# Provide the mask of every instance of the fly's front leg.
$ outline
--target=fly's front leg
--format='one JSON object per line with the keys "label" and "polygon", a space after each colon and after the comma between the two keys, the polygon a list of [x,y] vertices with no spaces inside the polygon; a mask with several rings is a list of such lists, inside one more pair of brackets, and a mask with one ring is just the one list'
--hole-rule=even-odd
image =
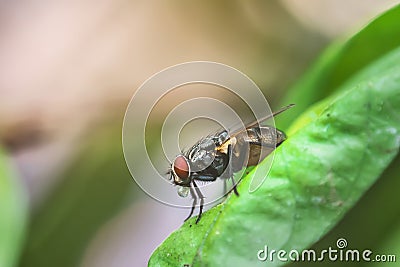
{"label": "fly's front leg", "polygon": [[193,199],[193,201],[190,213],[186,219],[183,221],[187,221],[192,215],[194,211],[197,201],[197,197],[193,188],[192,187],[192,186],[189,187],[191,195]]}
{"label": "fly's front leg", "polygon": [[236,195],[239,196],[239,194],[237,190],[236,184],[233,177],[232,164],[232,146],[230,143],[228,146],[228,156],[229,160],[227,168],[228,174],[229,179],[231,179],[233,186],[233,190]]}
{"label": "fly's front leg", "polygon": [[200,209],[198,217],[196,220],[196,224],[200,221],[203,210],[204,201],[204,197],[194,180],[193,181],[194,189],[195,189],[197,194],[200,199]]}

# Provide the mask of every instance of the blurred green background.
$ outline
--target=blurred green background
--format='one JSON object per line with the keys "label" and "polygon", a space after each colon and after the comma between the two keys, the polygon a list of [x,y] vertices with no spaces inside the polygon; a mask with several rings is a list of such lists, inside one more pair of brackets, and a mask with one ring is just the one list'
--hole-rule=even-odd
{"label": "blurred green background", "polygon": [[[122,123],[125,109],[133,93],[148,77],[166,67],[186,61],[199,60],[215,61],[230,65],[245,73],[256,82],[274,109],[284,101],[288,87],[295,83],[332,39],[345,39],[358,31],[360,27],[398,1],[281,1],[207,1],[200,3],[106,0],[94,2],[49,1],[35,2],[24,1],[0,1],[0,138],[3,148],[0,153],[0,266],[145,266],[151,253],[172,231],[180,226],[188,211],[163,205],[146,196],[131,178],[123,158],[121,140]],[[385,233],[385,229],[399,229],[394,222],[399,215],[382,212],[371,226],[375,229],[358,227],[370,218],[366,215],[369,207],[383,203],[390,205],[397,203],[393,175],[390,167],[384,176],[365,196],[358,206],[324,239],[317,246],[326,247],[343,234],[355,245],[365,246],[363,236]],[[330,88],[321,86],[321,91],[293,97],[311,99],[327,94]],[[387,247],[394,242],[387,233],[388,237],[374,238]],[[368,51],[360,51],[359,57],[367,56]],[[335,85],[335,76],[329,85]],[[301,114],[301,108],[294,113]]]}

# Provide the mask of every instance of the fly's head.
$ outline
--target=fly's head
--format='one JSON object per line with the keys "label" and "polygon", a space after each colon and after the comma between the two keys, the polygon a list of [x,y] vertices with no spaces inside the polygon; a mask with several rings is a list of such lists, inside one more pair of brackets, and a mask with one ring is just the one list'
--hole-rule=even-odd
{"label": "fly's head", "polygon": [[183,155],[182,154],[177,156],[171,165],[170,174],[170,179],[173,179],[174,184],[177,185],[184,187],[189,187],[191,182],[190,171],[190,167],[188,159]]}

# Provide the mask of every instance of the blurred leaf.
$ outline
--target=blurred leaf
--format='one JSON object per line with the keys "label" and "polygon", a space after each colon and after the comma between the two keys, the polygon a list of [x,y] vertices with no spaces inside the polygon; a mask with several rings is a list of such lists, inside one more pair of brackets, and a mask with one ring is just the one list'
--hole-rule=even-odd
{"label": "blurred leaf", "polygon": [[[381,58],[377,60],[372,64],[365,67],[361,72],[357,73],[346,81],[332,93],[330,98],[327,98],[313,105],[313,107],[302,114],[296,120],[291,126],[287,133],[290,135],[296,132],[300,128],[317,117],[332,98],[340,94],[348,88],[356,86],[361,82],[374,77],[378,76],[387,71],[389,71],[400,62],[400,57],[398,53],[394,52],[395,53],[389,53],[389,56],[383,54]],[[397,49],[394,50],[397,51]]]}
{"label": "blurred leaf", "polygon": [[[283,105],[290,103],[296,103],[296,111],[300,114],[308,108],[312,104],[323,99],[332,93],[348,79],[366,66],[400,45],[400,4],[385,12],[348,40],[344,41],[339,41],[331,45],[323,54],[310,70],[304,75],[302,79],[293,86],[283,100]],[[285,129],[291,124],[292,118],[284,116],[277,122],[278,128]]]}
{"label": "blurred leaf", "polygon": [[[171,235],[154,253],[149,262],[149,266],[180,266],[184,264],[192,264],[196,266],[246,266],[266,263],[258,261],[256,253],[266,245],[271,249],[298,250],[304,249],[317,241],[335,225],[382,173],[399,151],[400,139],[400,65],[395,65],[390,68],[380,68],[375,66],[387,66],[386,62],[400,56],[400,48],[366,70],[371,76],[360,75],[364,80],[349,84],[339,96],[334,96],[324,102],[325,108],[319,106],[314,119],[307,121],[306,125],[299,130],[277,149],[274,162],[267,180],[254,194],[248,194],[248,188],[252,175],[265,175],[267,169],[262,162],[239,185],[240,197],[232,195],[222,204],[208,211],[198,225],[194,225],[194,218],[185,223],[182,228]],[[276,261],[271,264],[280,265],[283,262]],[[371,68],[377,71],[372,76]]]}
{"label": "blurred leaf", "polygon": [[7,267],[16,266],[20,253],[22,243],[25,232],[27,209],[25,191],[17,176],[10,168],[8,159],[7,159],[2,150],[0,150],[0,267]]}
{"label": "blurred leaf", "polygon": [[33,216],[29,231],[29,236],[22,260],[21,266],[59,267],[77,266],[88,244],[100,227],[127,203],[128,198],[136,187],[125,165],[121,147],[121,124],[119,120],[119,124],[108,124],[93,131],[86,145],[84,145],[80,154],[63,175],[62,181]]}
{"label": "blurred leaf", "polygon": [[[400,213],[397,213],[397,219],[396,219],[394,224],[390,225],[387,229],[386,234],[383,239],[383,242],[380,243],[378,249],[374,250],[375,254],[385,255],[386,256],[393,255],[395,256],[395,260],[393,262],[393,257],[390,263],[388,259],[387,261],[389,262],[385,262],[385,267],[388,266],[398,266],[398,262],[400,258]],[[377,266],[382,265],[382,262],[377,261],[370,265],[373,266]]]}

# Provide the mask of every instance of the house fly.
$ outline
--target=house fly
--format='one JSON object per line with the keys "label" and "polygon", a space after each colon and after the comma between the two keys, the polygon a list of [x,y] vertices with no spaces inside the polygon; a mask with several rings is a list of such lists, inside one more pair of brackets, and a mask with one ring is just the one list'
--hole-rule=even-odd
{"label": "house fly", "polygon": [[188,220],[193,214],[198,198],[200,201],[199,214],[196,220],[196,225],[199,221],[203,212],[204,196],[195,181],[212,182],[219,178],[231,180],[233,185],[232,189],[237,196],[239,196],[233,176],[234,173],[240,171],[243,167],[254,166],[258,164],[286,139],[285,133],[271,126],[260,126],[260,123],[277,115],[285,111],[294,106],[293,103],[261,119],[247,125],[241,129],[230,133],[226,130],[208,136],[200,140],[187,151],[176,156],[168,172],[169,178],[175,185],[179,186],[178,193],[182,197],[187,196],[189,190],[193,200],[191,210],[189,215],[184,221]]}

